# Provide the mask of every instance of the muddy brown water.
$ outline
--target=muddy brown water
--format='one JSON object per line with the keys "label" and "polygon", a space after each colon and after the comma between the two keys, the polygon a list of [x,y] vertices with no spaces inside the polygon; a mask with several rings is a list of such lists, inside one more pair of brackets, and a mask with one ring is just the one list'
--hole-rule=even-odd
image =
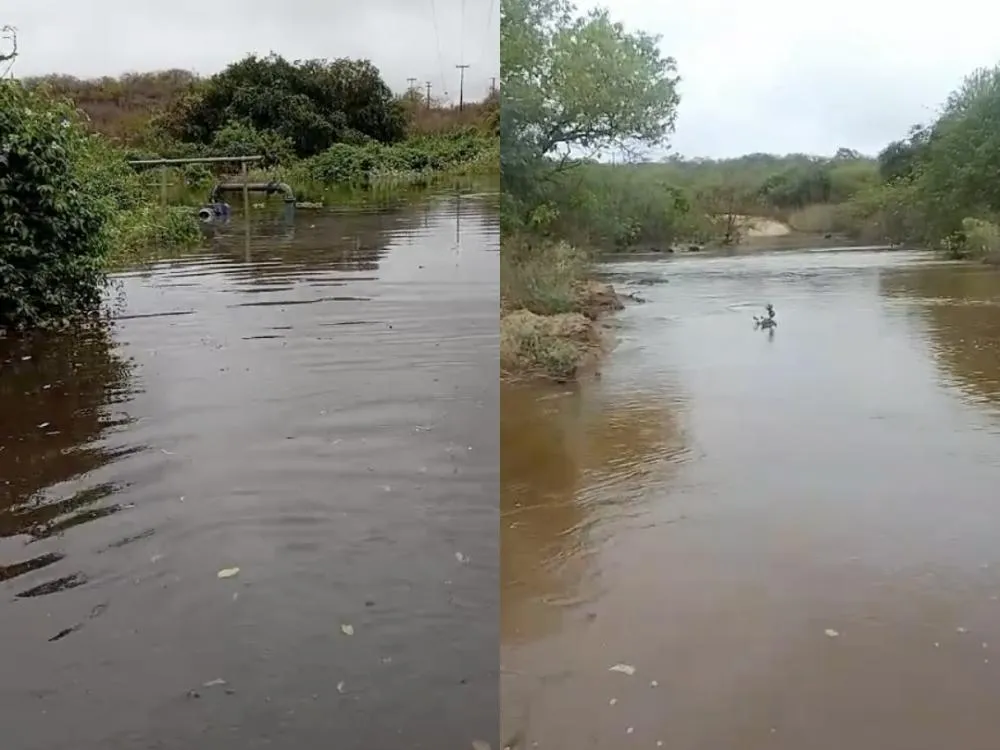
{"label": "muddy brown water", "polygon": [[[300,213],[293,225],[267,220],[254,227],[248,248],[240,228],[219,229],[207,251],[151,264],[122,276],[115,325],[83,335],[0,341],[0,745],[11,750],[406,748],[468,747],[478,737],[496,744],[498,665],[497,493],[498,232],[495,196],[465,195],[359,213]],[[218,571],[237,567],[238,575],[219,579]]]}
{"label": "muddy brown water", "polygon": [[[976,266],[945,264],[913,252],[793,252],[622,263],[607,268],[621,286],[648,299],[620,313],[613,322],[620,343],[599,378],[575,388],[507,388],[501,390],[502,736],[517,747],[772,750],[996,750],[1000,741],[1000,436],[1000,272]],[[770,300],[780,322],[774,336],[752,329],[751,318]],[[636,668],[633,676],[609,669],[618,663]]]}

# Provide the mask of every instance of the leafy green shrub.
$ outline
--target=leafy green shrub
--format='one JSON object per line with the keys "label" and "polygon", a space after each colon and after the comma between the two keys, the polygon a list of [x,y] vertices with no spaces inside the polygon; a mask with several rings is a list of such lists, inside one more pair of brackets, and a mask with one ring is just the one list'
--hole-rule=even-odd
{"label": "leafy green shrub", "polygon": [[100,305],[105,278],[104,261],[110,250],[108,229],[117,207],[130,201],[126,191],[119,189],[114,172],[97,166],[94,138],[87,136],[74,110],[65,104],[52,102],[14,82],[0,82],[0,300],[0,327],[48,327],[95,311]]}
{"label": "leafy green shrub", "polygon": [[245,156],[260,155],[264,157],[263,166],[290,162],[294,155],[293,145],[289,139],[271,131],[259,131],[251,125],[239,121],[229,123],[215,133],[210,148],[218,156]]}
{"label": "leafy green shrub", "polygon": [[309,179],[328,185],[344,185],[367,186],[393,176],[405,182],[415,180],[403,178],[408,175],[417,176],[430,172],[461,171],[464,165],[479,164],[484,172],[489,168],[491,158],[493,171],[499,166],[498,145],[496,139],[483,136],[479,131],[472,128],[441,136],[429,136],[412,139],[399,144],[391,145],[370,142],[360,145],[338,143],[305,162],[305,169]]}
{"label": "leafy green shrub", "polygon": [[358,143],[361,137],[387,143],[399,142],[405,135],[405,112],[375,66],[369,61],[351,59],[290,61],[273,54],[263,58],[251,55],[193,87],[188,95],[176,101],[156,122],[160,131],[179,141],[209,145],[233,122],[245,123],[258,132],[273,134],[289,145],[299,157],[313,156],[340,142]]}

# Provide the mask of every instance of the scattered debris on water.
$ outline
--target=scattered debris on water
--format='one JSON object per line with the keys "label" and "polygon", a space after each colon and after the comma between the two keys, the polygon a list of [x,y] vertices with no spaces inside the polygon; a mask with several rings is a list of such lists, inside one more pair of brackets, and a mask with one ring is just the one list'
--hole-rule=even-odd
{"label": "scattered debris on water", "polygon": [[627,664],[622,663],[618,663],[610,667],[608,671],[622,673],[631,676],[635,674],[636,670],[634,666]]}

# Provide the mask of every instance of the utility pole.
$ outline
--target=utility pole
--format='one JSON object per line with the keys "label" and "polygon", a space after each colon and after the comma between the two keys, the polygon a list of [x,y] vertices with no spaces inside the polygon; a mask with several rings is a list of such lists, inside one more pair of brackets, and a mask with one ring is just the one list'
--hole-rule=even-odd
{"label": "utility pole", "polygon": [[495,94],[496,92],[496,84],[497,78],[495,77],[491,77],[491,82],[490,91],[491,95]]}
{"label": "utility pole", "polygon": [[415,91],[416,77],[410,77],[406,79],[408,84],[407,93],[407,98],[412,101],[415,97]]}
{"label": "utility pole", "polygon": [[460,70],[460,83],[459,106],[459,111],[464,110],[464,78],[465,70],[469,68],[470,64],[459,64],[454,66]]}
{"label": "utility pole", "polygon": [[430,110],[431,104],[431,88],[432,84],[431,81],[426,81],[426,108]]}

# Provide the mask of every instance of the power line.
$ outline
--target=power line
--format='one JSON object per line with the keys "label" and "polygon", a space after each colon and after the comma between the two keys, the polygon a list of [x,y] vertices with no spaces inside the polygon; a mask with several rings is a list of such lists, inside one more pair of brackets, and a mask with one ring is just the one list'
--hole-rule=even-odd
{"label": "power line", "polygon": [[465,43],[464,29],[465,31],[465,18],[466,0],[461,0],[460,7],[460,62],[465,63],[464,53]]}
{"label": "power line", "polygon": [[430,0],[432,22],[435,34],[436,48],[443,93],[447,96],[447,86],[445,74],[445,67],[441,47],[440,33],[437,21],[436,6],[435,0]]}

